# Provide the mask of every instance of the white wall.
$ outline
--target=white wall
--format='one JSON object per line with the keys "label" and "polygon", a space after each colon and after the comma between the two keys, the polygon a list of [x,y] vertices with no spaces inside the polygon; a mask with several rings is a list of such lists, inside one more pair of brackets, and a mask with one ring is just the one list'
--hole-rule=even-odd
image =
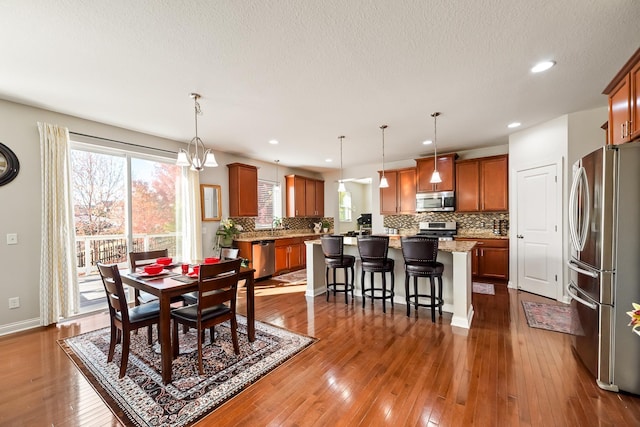
{"label": "white wall", "polygon": [[512,134],[509,139],[509,182],[510,230],[510,286],[517,287],[517,261],[518,255],[516,238],[518,222],[517,213],[517,195],[515,190],[517,186],[517,171],[552,164],[556,164],[559,175],[561,193],[558,198],[560,205],[558,221],[561,225],[561,253],[558,254],[560,266],[558,301],[564,298],[563,285],[567,276],[566,264],[568,253],[568,219],[567,215],[568,193],[567,189],[571,181],[571,164],[580,157],[605,144],[605,133],[600,127],[607,119],[607,107],[575,113],[562,116],[537,126]]}

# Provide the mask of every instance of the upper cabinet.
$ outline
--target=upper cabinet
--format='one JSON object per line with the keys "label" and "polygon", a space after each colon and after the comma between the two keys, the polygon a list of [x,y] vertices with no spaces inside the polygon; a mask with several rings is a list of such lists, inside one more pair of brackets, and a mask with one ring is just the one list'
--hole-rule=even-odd
{"label": "upper cabinet", "polygon": [[640,48],[635,53],[605,89],[603,93],[609,96],[609,106],[608,143],[615,145],[630,142],[640,137],[640,110],[638,105],[640,102]]}
{"label": "upper cabinet", "polygon": [[417,163],[417,193],[427,192],[454,191],[456,182],[455,167],[455,160],[458,154],[452,153],[440,156],[436,159],[438,160],[437,168],[443,182],[436,184],[429,183],[434,170],[434,158],[431,157],[415,159]]}
{"label": "upper cabinet", "polygon": [[489,157],[465,160],[456,163],[456,212],[469,212],[508,211],[508,155],[502,155]]}
{"label": "upper cabinet", "polygon": [[258,170],[255,166],[238,163],[227,164],[229,171],[229,217],[254,217],[258,216]]}
{"label": "upper cabinet", "polygon": [[297,175],[289,175],[285,177],[286,179],[286,217],[320,217],[324,216],[324,181]]}
{"label": "upper cabinet", "polygon": [[416,168],[404,168],[406,169],[390,170],[385,171],[385,176],[390,187],[380,189],[380,213],[384,215],[403,214],[415,213],[416,205]]}

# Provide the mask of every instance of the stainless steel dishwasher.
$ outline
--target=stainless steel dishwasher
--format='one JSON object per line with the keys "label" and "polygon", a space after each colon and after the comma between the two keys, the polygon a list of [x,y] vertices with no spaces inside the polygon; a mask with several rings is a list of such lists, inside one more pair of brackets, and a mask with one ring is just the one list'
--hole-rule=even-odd
{"label": "stainless steel dishwasher", "polygon": [[255,269],[254,278],[258,279],[273,275],[275,271],[275,240],[261,240],[252,242],[252,256],[253,268]]}

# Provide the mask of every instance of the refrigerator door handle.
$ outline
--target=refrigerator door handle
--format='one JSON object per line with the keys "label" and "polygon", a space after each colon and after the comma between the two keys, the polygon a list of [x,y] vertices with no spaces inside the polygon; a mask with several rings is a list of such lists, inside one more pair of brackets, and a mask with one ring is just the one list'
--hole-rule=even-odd
{"label": "refrigerator door handle", "polygon": [[586,306],[594,310],[598,309],[597,308],[597,304],[591,302],[581,298],[576,294],[571,291],[574,287],[572,283],[570,283],[572,282],[568,283],[566,287],[566,291],[569,297]]}
{"label": "refrigerator door handle", "polygon": [[589,231],[590,213],[591,206],[590,199],[590,195],[589,184],[585,168],[581,166],[579,176],[583,184],[580,187],[584,195],[585,202],[583,206],[583,213],[585,216],[582,220],[582,224],[580,238],[580,250],[582,251],[586,243],[588,231]]}
{"label": "refrigerator door handle", "polygon": [[572,245],[576,251],[580,251],[578,239],[578,235],[576,229],[576,222],[579,212],[577,202],[577,188],[579,184],[579,176],[581,167],[576,169],[574,173],[573,180],[570,192],[569,203],[569,224],[570,238]]}
{"label": "refrigerator door handle", "polygon": [[587,275],[593,278],[598,278],[598,273],[593,271],[586,270],[578,267],[571,261],[567,261],[567,266],[572,270],[577,272],[581,274]]}

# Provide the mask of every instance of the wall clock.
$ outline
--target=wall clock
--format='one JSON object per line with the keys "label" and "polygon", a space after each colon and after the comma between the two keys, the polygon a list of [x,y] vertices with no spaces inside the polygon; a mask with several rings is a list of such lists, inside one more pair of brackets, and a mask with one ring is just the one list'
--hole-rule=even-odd
{"label": "wall clock", "polygon": [[19,162],[17,157],[13,151],[8,147],[1,143],[0,144],[0,186],[7,184],[13,180],[17,175],[19,171]]}

